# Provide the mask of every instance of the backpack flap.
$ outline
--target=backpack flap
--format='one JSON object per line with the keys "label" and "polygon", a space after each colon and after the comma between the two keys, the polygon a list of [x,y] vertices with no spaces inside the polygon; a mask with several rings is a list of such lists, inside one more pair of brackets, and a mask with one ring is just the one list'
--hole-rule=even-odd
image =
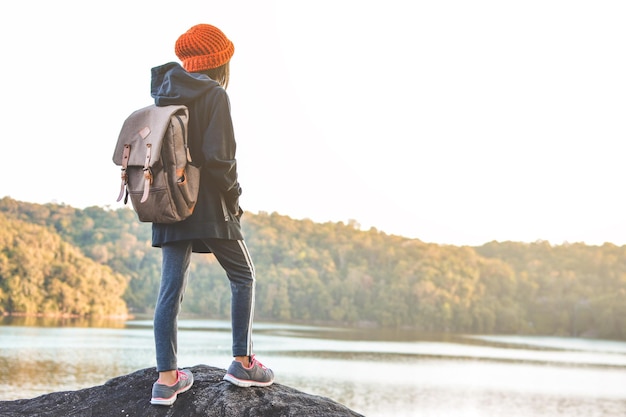
{"label": "backpack flap", "polygon": [[[143,167],[145,176],[145,194],[142,200],[146,199],[152,177],[150,168],[159,162],[161,155],[161,149],[164,136],[169,126],[171,115],[181,111],[188,115],[187,106],[181,105],[157,106],[153,104],[133,112],[124,122],[120,132],[113,156],[113,162],[117,165],[122,167],[121,177],[122,181],[117,201],[122,199],[128,181],[127,168],[133,166]],[[125,204],[128,196],[126,192]]]}
{"label": "backpack flap", "polygon": [[[150,143],[152,156],[150,166],[154,166],[160,159],[162,139],[168,127],[171,115],[179,111],[183,111],[188,114],[186,107],[182,105],[159,106],[151,105],[134,112],[126,119],[121,129],[113,156],[113,161],[117,166],[122,166],[125,145],[130,145],[131,149],[127,164],[129,166],[145,166],[146,148]],[[135,149],[142,149],[136,152]]]}

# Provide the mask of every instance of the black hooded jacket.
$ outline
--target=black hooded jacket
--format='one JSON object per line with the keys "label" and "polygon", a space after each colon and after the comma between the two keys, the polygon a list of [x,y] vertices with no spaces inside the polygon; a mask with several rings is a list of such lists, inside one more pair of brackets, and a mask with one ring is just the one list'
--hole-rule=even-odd
{"label": "black hooded jacket", "polygon": [[228,96],[224,88],[215,81],[202,74],[188,72],[177,63],[172,62],[152,69],[151,94],[157,106],[163,106],[173,104],[185,104],[189,110],[189,127],[188,138],[192,159],[196,165],[202,165],[199,197],[193,214],[183,221],[170,224],[152,223],[152,246],[159,247],[168,242],[187,240],[194,240],[193,252],[210,252],[201,240],[208,238],[218,238],[236,240],[243,240],[240,223],[241,210],[239,206],[239,198],[241,188],[238,182],[237,167],[235,156],[236,148]]}

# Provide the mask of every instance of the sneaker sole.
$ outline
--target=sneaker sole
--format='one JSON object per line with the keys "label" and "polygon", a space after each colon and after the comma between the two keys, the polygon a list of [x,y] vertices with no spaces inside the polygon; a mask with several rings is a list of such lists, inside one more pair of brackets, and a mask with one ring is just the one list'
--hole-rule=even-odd
{"label": "sneaker sole", "polygon": [[226,374],[222,379],[240,387],[250,387],[254,386],[259,387],[265,387],[269,386],[273,384],[273,379],[272,381],[264,382],[249,380],[242,380],[237,378],[231,374]]}
{"label": "sneaker sole", "polygon": [[177,397],[175,395],[175,397],[168,399],[163,399],[157,398],[159,399],[152,398],[150,402],[153,405],[159,405],[170,406],[176,401]]}
{"label": "sneaker sole", "polygon": [[156,405],[162,405],[171,406],[177,399],[178,394],[181,394],[189,390],[193,386],[193,382],[189,385],[177,392],[171,397],[166,399],[162,398],[152,398],[150,402],[151,404]]}

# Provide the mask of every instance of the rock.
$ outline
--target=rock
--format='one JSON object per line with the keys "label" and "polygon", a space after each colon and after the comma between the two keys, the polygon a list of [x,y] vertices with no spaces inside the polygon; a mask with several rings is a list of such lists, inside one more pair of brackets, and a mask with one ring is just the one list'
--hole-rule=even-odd
{"label": "rock", "polygon": [[269,387],[259,388],[241,388],[222,380],[225,370],[204,365],[198,365],[191,368],[194,375],[194,386],[188,391],[180,395],[172,407],[154,406],[149,403],[152,385],[158,376],[155,368],[149,368],[111,379],[103,385],[74,391],[58,392],[44,395],[31,399],[22,399],[11,401],[0,401],[0,416],[5,417],[37,417],[52,416],[75,417],[161,417],[165,416],[204,417],[234,417],[238,416],[255,417],[320,416],[363,416],[328,398],[307,394],[292,388],[276,383]]}

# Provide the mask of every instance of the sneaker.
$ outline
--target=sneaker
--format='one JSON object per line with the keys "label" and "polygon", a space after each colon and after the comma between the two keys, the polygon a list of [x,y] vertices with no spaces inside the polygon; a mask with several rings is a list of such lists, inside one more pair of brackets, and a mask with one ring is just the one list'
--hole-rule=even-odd
{"label": "sneaker", "polygon": [[186,392],[192,387],[194,380],[192,372],[189,370],[177,370],[177,381],[172,385],[167,385],[159,383],[158,381],[153,384],[151,404],[158,405],[171,405],[177,400],[177,395]]}
{"label": "sneaker", "polygon": [[262,364],[252,355],[250,358],[250,367],[248,368],[244,367],[243,364],[237,361],[233,361],[229,367],[223,379],[235,385],[242,387],[249,387],[253,386],[262,387],[268,386],[272,384],[274,380],[274,375],[273,371]]}

